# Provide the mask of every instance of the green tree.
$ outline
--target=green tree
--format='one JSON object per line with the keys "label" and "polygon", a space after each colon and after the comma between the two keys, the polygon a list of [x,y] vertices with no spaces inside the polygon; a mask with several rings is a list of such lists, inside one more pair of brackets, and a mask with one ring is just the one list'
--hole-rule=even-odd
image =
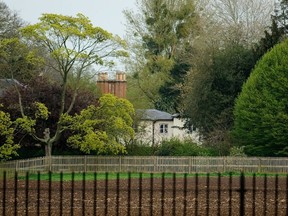
{"label": "green tree", "polygon": [[17,148],[18,150],[20,146],[17,144],[15,144],[13,139],[14,137],[14,131],[15,129],[8,113],[6,113],[1,110],[0,111],[0,159],[3,160],[10,159],[12,155],[17,155]]}
{"label": "green tree", "polygon": [[[68,115],[71,111],[76,101],[79,86],[78,84],[89,67],[93,65],[97,65],[112,66],[111,57],[126,56],[126,52],[120,49],[126,44],[118,37],[116,37],[99,27],[94,27],[89,19],[80,13],[75,17],[66,16],[54,14],[43,14],[40,18],[40,22],[36,24],[27,26],[21,30],[22,35],[27,41],[36,42],[44,48],[50,55],[49,57],[54,61],[51,65],[49,60],[44,63],[53,68],[60,76],[61,94],[59,98],[60,104],[58,112],[58,117],[55,123],[58,126],[53,131],[49,128],[45,128],[41,135],[35,133],[33,129],[35,119],[29,119],[25,114],[20,100],[21,119],[21,124],[32,137],[46,146],[46,155],[50,157],[53,144],[60,139],[61,135],[65,129],[61,123],[63,116]],[[67,104],[66,96],[68,85],[68,80],[75,78],[74,82],[74,90],[72,96],[72,100]],[[26,127],[27,125],[32,127]]]}
{"label": "green tree", "polygon": [[22,83],[25,83],[35,76],[39,74],[41,69],[43,69],[43,58],[39,54],[36,48],[31,46],[29,47],[25,44],[18,38],[9,38],[0,40],[0,78],[11,78],[16,79]]}
{"label": "green tree", "polygon": [[[130,11],[125,12],[127,20],[128,34],[130,40],[130,48],[132,55],[131,61],[127,64],[129,69],[133,74],[132,78],[134,78],[135,88],[129,90],[139,92],[138,96],[144,94],[148,99],[152,105],[163,110],[171,108],[175,111],[175,103],[174,99],[179,96],[178,88],[178,84],[182,82],[181,77],[183,77],[187,71],[185,66],[187,58],[183,58],[186,48],[190,46],[192,42],[192,38],[196,35],[197,23],[198,18],[196,13],[194,1],[192,0],[171,1],[167,0],[143,0],[136,2],[140,13],[134,13]],[[173,97],[170,96],[173,91]]]}
{"label": "green tree", "polygon": [[66,124],[69,129],[73,131],[73,135],[68,138],[67,142],[71,144],[75,148],[80,148],[80,150],[86,153],[95,152],[98,154],[117,154],[125,152],[125,144],[132,140],[134,136],[133,123],[134,109],[132,105],[128,100],[116,97],[110,94],[106,94],[99,99],[99,107],[92,105],[81,111],[80,115],[76,114],[74,117],[68,116],[64,116],[63,124]]}
{"label": "green tree", "polygon": [[286,41],[276,46],[263,57],[257,64],[247,81],[244,85],[241,93],[237,99],[234,111],[235,118],[234,125],[233,135],[236,143],[242,146],[245,146],[245,151],[248,155],[267,156],[287,156],[288,154],[287,138],[288,130],[288,116],[287,107],[288,101],[287,92],[288,90],[287,67],[288,39]]}
{"label": "green tree", "polygon": [[[201,131],[205,138],[209,137],[209,134],[214,136],[215,139],[211,142],[219,141],[223,141],[228,132],[233,124],[233,109],[235,100],[241,90],[243,82],[247,79],[255,63],[252,51],[240,45],[230,44],[220,51],[210,53],[211,57],[209,64],[205,61],[191,72],[190,76],[187,79],[183,92],[183,111],[185,116],[189,117],[189,121]],[[214,130],[217,133],[213,133]]]}

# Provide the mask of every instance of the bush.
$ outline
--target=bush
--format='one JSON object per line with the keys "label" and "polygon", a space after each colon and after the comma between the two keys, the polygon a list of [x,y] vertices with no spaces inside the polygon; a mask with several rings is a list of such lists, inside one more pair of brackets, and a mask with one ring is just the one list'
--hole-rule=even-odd
{"label": "bush", "polygon": [[127,155],[130,156],[153,156],[155,152],[157,149],[157,147],[153,147],[150,145],[143,143],[135,141],[134,142],[127,144],[126,147]]}
{"label": "bush", "polygon": [[159,156],[210,156],[213,154],[212,153],[209,149],[195,143],[188,139],[182,141],[176,138],[173,138],[169,140],[165,140],[160,144],[159,149],[155,154]]}
{"label": "bush", "polygon": [[235,119],[234,123],[233,136],[237,144],[241,146],[245,146],[245,154],[257,156],[288,156],[288,147],[287,143],[288,137],[288,72],[288,39],[282,43],[276,46],[266,54],[263,57],[257,64],[247,81],[244,85],[241,93],[236,101],[234,112]]}

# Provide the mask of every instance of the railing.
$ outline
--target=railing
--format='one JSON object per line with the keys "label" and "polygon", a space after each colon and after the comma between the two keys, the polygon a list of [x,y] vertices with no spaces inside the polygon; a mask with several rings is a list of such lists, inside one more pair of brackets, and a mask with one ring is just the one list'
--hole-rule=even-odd
{"label": "railing", "polygon": [[[288,177],[275,175],[271,176],[260,176],[252,175],[246,177],[243,173],[239,176],[227,175],[229,176],[206,174],[157,174],[153,173],[147,174],[140,173],[136,174],[126,173],[124,177],[116,172],[116,178],[112,178],[110,173],[92,173],[88,179],[88,173],[77,174],[73,173],[67,179],[62,172],[58,174],[59,180],[52,180],[54,173],[48,172],[48,180],[43,180],[43,174],[38,173],[36,180],[32,180],[28,172],[23,177],[16,173],[13,178],[8,178],[5,171],[0,184],[0,211],[2,215],[107,215],[212,215],[288,215]],[[81,176],[80,180],[76,180],[76,175]]]}
{"label": "railing", "polygon": [[11,161],[5,162],[0,164],[0,171],[2,170],[13,173],[15,171],[22,173],[28,171],[31,173],[39,171],[45,171],[50,170],[54,172],[118,172],[167,172],[186,173],[229,172],[271,173],[288,173],[288,158],[273,158],[241,157],[164,157],[148,156],[144,157],[134,156],[116,156],[112,157],[100,156],[52,156],[51,158],[45,157],[22,160]]}

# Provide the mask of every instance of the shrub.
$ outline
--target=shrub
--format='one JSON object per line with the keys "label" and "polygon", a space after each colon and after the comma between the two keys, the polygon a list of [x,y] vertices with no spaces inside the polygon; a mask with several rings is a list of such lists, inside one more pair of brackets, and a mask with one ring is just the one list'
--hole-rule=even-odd
{"label": "shrub", "polygon": [[257,64],[247,81],[244,85],[241,93],[236,101],[234,112],[235,119],[234,123],[233,136],[237,144],[245,147],[245,151],[248,155],[263,156],[288,156],[288,147],[287,143],[288,137],[288,72],[288,39],[282,43],[276,46],[266,54],[263,57]]}
{"label": "shrub", "polygon": [[182,141],[176,138],[173,138],[169,140],[165,140],[160,144],[159,149],[155,154],[159,156],[211,156],[211,152],[209,149],[195,143],[188,139]]}

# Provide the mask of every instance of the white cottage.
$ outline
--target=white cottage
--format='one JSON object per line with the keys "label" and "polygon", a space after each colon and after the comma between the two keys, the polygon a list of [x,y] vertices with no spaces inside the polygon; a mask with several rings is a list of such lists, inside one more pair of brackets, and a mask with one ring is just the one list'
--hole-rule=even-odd
{"label": "white cottage", "polygon": [[196,129],[191,128],[190,130],[184,127],[185,119],[180,118],[178,114],[172,115],[166,112],[161,111],[154,109],[148,109],[144,110],[137,110],[137,115],[139,118],[137,123],[136,132],[136,139],[146,144],[155,145],[159,144],[162,140],[166,139],[177,138],[181,140],[188,138],[192,140],[197,143],[200,143],[199,134]]}

